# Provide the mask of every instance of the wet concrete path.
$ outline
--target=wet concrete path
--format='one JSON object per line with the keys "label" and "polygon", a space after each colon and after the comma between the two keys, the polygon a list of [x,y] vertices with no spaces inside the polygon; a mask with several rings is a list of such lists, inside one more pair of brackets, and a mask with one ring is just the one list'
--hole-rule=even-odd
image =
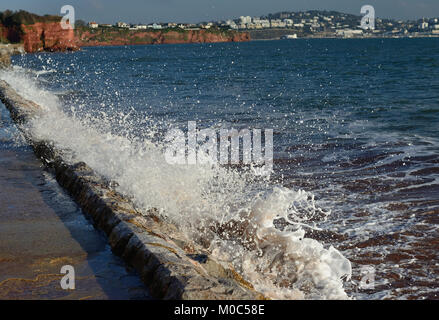
{"label": "wet concrete path", "polygon": [[[24,144],[20,145],[12,141],[18,133],[14,127],[4,106],[0,102],[0,299],[149,299],[148,292],[135,272],[128,269],[123,261],[112,253],[104,235],[93,227],[91,223],[83,214],[81,210],[59,186],[52,176],[46,172],[29,147]],[[63,265],[72,265],[75,271],[75,290],[63,290],[59,282],[63,276],[60,272]]]}

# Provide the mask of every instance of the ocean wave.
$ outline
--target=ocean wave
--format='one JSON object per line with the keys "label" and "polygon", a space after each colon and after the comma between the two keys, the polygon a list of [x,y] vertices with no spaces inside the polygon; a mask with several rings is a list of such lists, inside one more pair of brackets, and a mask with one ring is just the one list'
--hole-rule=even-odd
{"label": "ocean wave", "polygon": [[[115,110],[102,111],[102,121],[96,122],[92,114],[76,113],[73,106],[64,105],[57,95],[43,88],[38,79],[38,74],[29,78],[29,70],[16,67],[11,71],[1,71],[0,77],[14,87],[24,97],[42,106],[45,112],[28,124],[28,131],[37,139],[52,141],[59,148],[72,151],[67,155],[67,161],[84,161],[98,173],[118,183],[117,190],[133,199],[136,205],[145,212],[152,208],[158,209],[162,217],[175,224],[191,238],[207,247],[217,260],[226,265],[231,265],[260,292],[271,298],[280,299],[348,299],[343,287],[343,281],[351,277],[351,263],[333,246],[328,248],[318,241],[305,237],[305,228],[317,228],[313,219],[317,216],[325,218],[330,212],[316,206],[313,194],[300,190],[294,190],[273,184],[265,178],[254,175],[251,170],[235,170],[213,165],[172,165],[165,162],[164,153],[167,144],[162,141],[152,141],[147,138],[159,130],[151,121],[143,129],[149,133],[140,138],[129,134],[132,125],[129,116],[109,114]],[[128,129],[125,135],[111,130],[115,120]],[[283,221],[283,229],[275,224],[279,220]]]}

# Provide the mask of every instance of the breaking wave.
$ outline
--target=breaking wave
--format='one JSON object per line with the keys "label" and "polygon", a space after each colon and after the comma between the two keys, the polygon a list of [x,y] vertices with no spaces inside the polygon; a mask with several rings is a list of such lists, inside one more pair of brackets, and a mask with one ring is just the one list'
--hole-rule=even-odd
{"label": "breaking wave", "polygon": [[[132,198],[138,208],[145,212],[149,209],[156,208],[162,217],[175,224],[192,239],[205,246],[220,263],[232,266],[259,291],[268,297],[276,299],[348,299],[343,287],[343,281],[351,277],[351,263],[333,246],[328,248],[316,240],[305,238],[305,228],[318,228],[315,221],[325,219],[331,212],[327,209],[318,207],[311,193],[301,190],[293,190],[274,184],[269,178],[256,175],[252,170],[226,168],[216,165],[170,165],[164,159],[165,142],[155,138],[160,129],[152,118],[136,118],[136,114],[120,112],[109,106],[96,117],[96,113],[78,112],[74,105],[65,105],[56,94],[44,88],[38,77],[40,73],[15,66],[13,70],[0,72],[0,77],[12,86],[24,97],[35,102],[44,108],[43,114],[29,123],[27,128],[34,138],[52,141],[57,147],[70,151],[67,155],[67,161],[84,161],[97,172],[107,178],[117,182],[117,191]],[[139,124],[143,128],[139,135]]]}

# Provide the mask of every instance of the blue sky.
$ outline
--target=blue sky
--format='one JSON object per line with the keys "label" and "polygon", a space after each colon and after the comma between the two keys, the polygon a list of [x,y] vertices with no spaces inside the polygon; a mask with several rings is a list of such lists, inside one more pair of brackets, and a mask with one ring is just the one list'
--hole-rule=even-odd
{"label": "blue sky", "polygon": [[88,21],[94,20],[100,23],[113,23],[117,21],[123,21],[133,23],[166,22],[170,21],[183,22],[197,22],[222,19],[234,18],[244,15],[256,16],[283,11],[296,11],[317,9],[342,11],[343,12],[359,14],[362,5],[369,4],[374,6],[378,17],[405,19],[410,19],[426,17],[439,17],[439,0],[308,0],[270,0],[266,1],[260,0],[15,0],[13,1],[1,1],[0,11],[7,9],[17,10],[22,9],[40,14],[59,14],[61,6],[68,4],[74,6],[76,13],[76,19]]}

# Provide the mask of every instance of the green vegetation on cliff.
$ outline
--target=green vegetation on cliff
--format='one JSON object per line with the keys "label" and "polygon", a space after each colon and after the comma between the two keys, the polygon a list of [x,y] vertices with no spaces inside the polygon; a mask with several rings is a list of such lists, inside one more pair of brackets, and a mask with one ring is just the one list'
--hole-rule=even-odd
{"label": "green vegetation on cliff", "polygon": [[79,21],[74,31],[69,33],[62,30],[58,23],[62,17],[49,15],[41,16],[21,10],[15,12],[8,10],[0,12],[0,43],[23,43],[26,52],[34,52],[42,50],[53,51],[62,51],[83,46],[148,44],[194,43],[240,41],[249,41],[249,34],[215,27],[209,29],[199,28],[189,28],[183,29],[178,27],[161,29],[149,28],[145,29],[135,28],[121,28],[109,25],[103,25],[96,28],[90,28],[83,21]]}
{"label": "green vegetation on cliff", "polygon": [[41,16],[22,10],[16,11],[6,10],[0,13],[0,43],[17,43],[21,42],[23,34],[23,30],[22,25],[31,25],[40,22],[53,22],[60,21],[60,17],[58,16],[49,15]]}
{"label": "green vegetation on cliff", "polygon": [[23,10],[15,11],[7,10],[0,13],[0,23],[5,26],[8,27],[14,26],[18,26],[22,24],[27,25],[33,24],[39,22],[56,22],[61,20],[59,16],[48,15],[40,16]]}

